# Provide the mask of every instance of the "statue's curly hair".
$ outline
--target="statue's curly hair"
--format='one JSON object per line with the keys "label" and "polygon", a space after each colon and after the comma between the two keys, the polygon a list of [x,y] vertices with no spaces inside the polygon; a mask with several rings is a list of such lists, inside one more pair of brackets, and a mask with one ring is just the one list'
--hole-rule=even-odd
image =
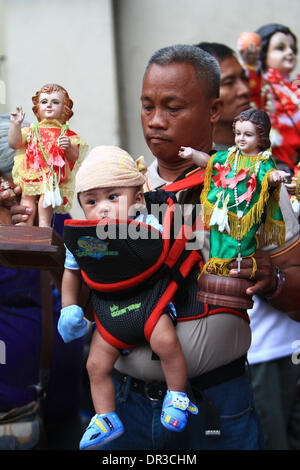
{"label": "statue's curly hair", "polygon": [[32,109],[38,120],[40,121],[39,112],[39,97],[41,93],[47,93],[49,94],[53,92],[62,92],[64,102],[62,119],[61,120],[63,124],[70,119],[73,115],[72,106],[73,108],[73,102],[70,98],[67,91],[61,86],[56,84],[48,84],[44,85],[41,89],[37,91],[35,95],[32,97],[33,107]]}

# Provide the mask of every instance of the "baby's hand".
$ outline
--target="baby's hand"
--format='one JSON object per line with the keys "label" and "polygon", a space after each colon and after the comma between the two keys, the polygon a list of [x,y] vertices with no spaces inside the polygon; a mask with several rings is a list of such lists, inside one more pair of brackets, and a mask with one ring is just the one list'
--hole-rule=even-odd
{"label": "baby's hand", "polygon": [[24,119],[25,115],[25,114],[22,109],[22,107],[17,107],[15,112],[12,112],[10,115],[10,119],[11,123],[19,125],[21,125]]}
{"label": "baby's hand", "polygon": [[87,330],[87,322],[84,316],[83,310],[77,305],[73,304],[63,308],[61,311],[60,317],[58,323],[58,330],[63,339],[65,343],[69,342],[77,338],[84,336]]}
{"label": "baby's hand", "polygon": [[273,170],[275,171],[271,171],[269,177],[269,183],[271,186],[275,186],[280,183],[283,182],[285,182],[290,175],[290,174],[282,170]]}

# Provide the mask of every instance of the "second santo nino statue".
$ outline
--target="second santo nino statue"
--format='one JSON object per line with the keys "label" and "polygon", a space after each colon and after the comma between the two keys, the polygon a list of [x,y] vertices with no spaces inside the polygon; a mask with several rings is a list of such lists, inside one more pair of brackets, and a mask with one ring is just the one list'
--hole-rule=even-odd
{"label": "second santo nino statue", "polygon": [[[241,263],[243,257],[251,258],[253,262],[252,276],[254,279],[256,268],[256,263],[253,256],[256,249],[261,245],[275,244],[282,245],[285,239],[285,226],[279,204],[281,185],[288,175],[285,171],[277,170],[271,153],[269,135],[271,127],[270,119],[264,111],[253,109],[249,109],[239,114],[234,120],[233,127],[236,145],[226,151],[221,151],[214,154],[210,159],[207,165],[204,187],[201,196],[201,200],[204,223],[210,230],[210,249],[209,260],[204,266],[200,276],[199,283],[200,289],[211,291],[212,286],[217,295],[218,305],[234,306],[240,294],[239,289],[247,288],[251,281],[237,278],[230,278],[228,264],[235,259],[238,263],[238,273],[240,269]],[[252,301],[243,292],[247,309],[247,302],[251,306]],[[226,296],[231,299],[228,305],[225,300]],[[212,274],[215,280],[208,280]],[[209,287],[206,283],[211,282]]]}
{"label": "second santo nino statue", "polygon": [[38,226],[43,227],[50,227],[53,212],[66,213],[71,209],[74,192],[74,179],[75,173],[87,150],[87,146],[76,133],[69,129],[68,121],[73,115],[73,103],[65,89],[58,84],[46,84],[32,97],[33,105],[33,111],[39,121],[27,127],[21,127],[25,115],[22,108],[18,107],[15,112],[11,114],[8,142],[11,148],[18,150],[14,163],[12,174],[14,183],[22,187],[22,195],[21,204],[32,209],[32,214],[26,223],[21,223],[18,225],[33,225],[38,207]]}

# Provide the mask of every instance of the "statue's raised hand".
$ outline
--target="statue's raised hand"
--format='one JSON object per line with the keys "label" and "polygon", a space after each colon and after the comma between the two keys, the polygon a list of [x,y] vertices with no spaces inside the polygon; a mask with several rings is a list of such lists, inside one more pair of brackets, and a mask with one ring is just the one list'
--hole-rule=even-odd
{"label": "statue's raised hand", "polygon": [[22,107],[17,107],[15,112],[12,112],[10,115],[10,119],[11,123],[17,124],[21,125],[24,119],[25,115],[25,114],[23,111]]}

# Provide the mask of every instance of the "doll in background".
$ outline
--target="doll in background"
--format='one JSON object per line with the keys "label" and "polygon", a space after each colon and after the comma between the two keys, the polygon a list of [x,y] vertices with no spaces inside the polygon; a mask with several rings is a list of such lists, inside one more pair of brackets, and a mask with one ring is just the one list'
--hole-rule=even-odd
{"label": "doll in background", "polygon": [[248,77],[250,90],[251,90],[251,106],[252,106],[258,109],[262,108],[261,88],[262,88],[261,66],[260,59],[262,41],[258,34],[249,32],[244,32],[239,35],[237,43],[237,48],[241,58],[241,62],[244,68],[246,69]]}
{"label": "doll in background", "polygon": [[[256,65],[256,75],[257,81],[249,80],[250,92],[257,108],[262,109],[269,114],[272,126],[271,139],[273,153],[279,168],[285,169],[293,175],[300,156],[300,108],[299,93],[297,93],[297,80],[292,81],[290,75],[296,67],[297,39],[288,27],[278,24],[269,24],[259,28],[256,32],[261,39],[261,47],[259,47],[259,58]],[[240,51],[244,64],[252,74],[254,65],[249,58],[249,50],[257,49],[253,43]],[[257,85],[260,81],[260,99],[257,99]]]}
{"label": "doll in background", "polygon": [[57,84],[46,84],[33,97],[33,111],[37,118],[38,122],[24,128],[21,127],[25,115],[22,108],[18,107],[15,112],[11,114],[8,142],[11,148],[18,150],[14,163],[12,174],[14,183],[22,188],[22,195],[21,204],[32,209],[32,214],[26,223],[22,223],[19,225],[34,225],[36,213],[36,207],[38,207],[38,226],[43,227],[50,227],[53,212],[66,213],[71,209],[74,191],[74,179],[75,173],[87,150],[87,146],[76,133],[68,129],[68,121],[73,115],[73,103],[65,89]]}
{"label": "doll in background", "polygon": [[[278,205],[280,194],[280,184],[289,174],[276,168],[270,148],[269,134],[271,126],[270,119],[264,111],[253,109],[249,109],[239,114],[234,120],[233,125],[236,146],[231,147],[228,151],[221,151],[214,154],[210,159],[207,165],[204,186],[201,196],[204,222],[210,229],[210,259],[204,266],[202,272],[225,276],[229,276],[228,264],[234,260],[238,260],[238,271],[243,257],[252,257],[254,252],[258,247],[259,240],[264,245],[273,243],[282,244],[285,238],[285,227],[280,209]],[[202,155],[196,152],[192,157],[196,164],[201,163]],[[252,276],[256,272],[254,263]],[[260,227],[259,236],[255,235]]]}

